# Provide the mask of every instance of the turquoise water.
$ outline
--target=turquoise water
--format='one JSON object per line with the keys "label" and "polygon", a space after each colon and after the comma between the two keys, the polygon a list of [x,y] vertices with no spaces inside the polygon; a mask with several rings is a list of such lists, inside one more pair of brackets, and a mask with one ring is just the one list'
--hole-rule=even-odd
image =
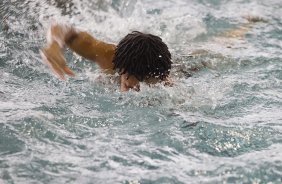
{"label": "turquoise water", "polygon": [[[0,183],[101,183],[105,184],[120,183],[128,184],[237,183],[282,183],[282,177],[282,19],[282,3],[278,0],[262,1],[258,0],[240,1],[200,0],[196,1],[172,0],[155,1],[151,0],[135,0],[131,1],[115,0],[74,0],[65,2],[61,0],[1,0],[0,5],[0,134]],[[161,36],[168,45],[173,55],[174,65],[172,72],[173,87],[141,85],[141,92],[120,93],[117,85],[106,76],[101,74],[95,65],[66,50],[66,57],[69,64],[76,74],[75,78],[70,78],[65,82],[57,80],[42,62],[37,50],[44,45],[46,29],[52,20],[71,23],[90,32],[98,38],[106,41],[116,43],[129,32],[134,30],[145,31]],[[261,16],[267,21],[257,23],[241,37],[226,37],[224,32],[244,25],[247,21],[242,17],[247,15]],[[191,56],[194,50],[205,50],[202,55]],[[201,68],[197,71],[191,69]],[[96,78],[101,75],[101,79]]]}

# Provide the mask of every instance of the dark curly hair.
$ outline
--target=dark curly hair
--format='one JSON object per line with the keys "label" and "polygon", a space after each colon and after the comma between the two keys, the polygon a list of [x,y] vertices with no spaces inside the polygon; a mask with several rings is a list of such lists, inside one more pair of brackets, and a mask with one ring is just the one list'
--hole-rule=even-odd
{"label": "dark curly hair", "polygon": [[169,75],[171,67],[171,55],[166,44],[162,40],[160,37],[150,34],[145,34],[137,31],[133,31],[133,32],[124,37],[119,43],[116,48],[115,53],[113,60],[114,66],[114,70],[118,70],[119,74],[123,74],[128,73],[128,76],[132,75],[136,77],[140,81],[153,77],[163,80]]}

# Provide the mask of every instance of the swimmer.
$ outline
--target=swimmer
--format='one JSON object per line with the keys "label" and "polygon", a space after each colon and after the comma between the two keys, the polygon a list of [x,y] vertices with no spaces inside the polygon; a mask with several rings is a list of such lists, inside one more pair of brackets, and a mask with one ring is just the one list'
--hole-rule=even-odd
{"label": "swimmer", "polygon": [[[126,36],[116,45],[101,41],[95,38],[88,33],[77,29],[72,26],[56,23],[51,25],[47,33],[47,46],[41,49],[40,52],[44,62],[47,64],[60,79],[64,80],[66,75],[74,76],[74,72],[67,66],[63,53],[64,46],[66,46],[76,53],[85,58],[96,63],[106,74],[119,74],[120,91],[128,91],[129,89],[140,90],[140,82],[144,82],[150,85],[151,84],[162,82],[166,85],[172,84],[169,77],[172,63],[171,59],[171,55],[167,46],[160,37],[154,35],[141,33],[136,31],[131,33]],[[268,22],[262,18],[253,16],[246,16],[245,19],[249,22],[240,27],[227,31],[224,35],[229,38],[242,37],[247,31],[251,29],[254,24],[258,22]],[[204,52],[200,51],[196,51],[191,53],[192,56],[203,55],[210,52],[204,50]],[[199,70],[200,66],[193,70]],[[203,63],[204,68],[208,66]]]}
{"label": "swimmer", "polygon": [[161,82],[164,82],[165,85],[170,83],[169,76],[172,63],[170,51],[167,46],[160,37],[151,34],[147,34],[135,31],[127,35],[116,45],[101,41],[95,38],[85,31],[80,31],[72,26],[55,23],[51,25],[47,33],[47,45],[43,48],[40,51],[43,60],[52,70],[56,76],[63,80],[65,79],[65,75],[74,76],[74,72],[67,66],[63,53],[64,46],[66,46],[82,57],[94,62],[107,74],[113,74],[118,73],[120,80],[120,91],[128,91],[129,89],[140,90],[140,82],[144,82],[148,84],[153,84]]}

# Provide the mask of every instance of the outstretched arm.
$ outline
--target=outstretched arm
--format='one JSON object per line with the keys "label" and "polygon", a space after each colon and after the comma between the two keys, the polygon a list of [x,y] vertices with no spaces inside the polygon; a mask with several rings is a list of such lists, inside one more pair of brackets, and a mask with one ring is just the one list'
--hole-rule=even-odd
{"label": "outstretched arm", "polygon": [[244,16],[242,17],[248,21],[248,22],[244,24],[239,27],[229,30],[228,29],[225,33],[224,31],[224,36],[229,37],[238,38],[242,37],[249,31],[253,28],[253,26],[257,24],[258,23],[265,23],[268,21],[264,19],[264,18],[256,16]]}
{"label": "outstretched arm", "polygon": [[108,73],[113,73],[113,64],[112,62],[114,54],[115,49],[115,45],[106,43],[98,40],[93,37],[88,33],[83,31],[80,31],[71,26],[58,24],[52,24],[49,29],[47,33],[47,46],[41,49],[40,52],[43,59],[58,77],[65,80],[65,74],[73,76],[74,74],[71,69],[67,65],[63,53],[63,49],[65,45],[78,54],[83,57],[92,61],[94,61],[99,65],[101,69]]}

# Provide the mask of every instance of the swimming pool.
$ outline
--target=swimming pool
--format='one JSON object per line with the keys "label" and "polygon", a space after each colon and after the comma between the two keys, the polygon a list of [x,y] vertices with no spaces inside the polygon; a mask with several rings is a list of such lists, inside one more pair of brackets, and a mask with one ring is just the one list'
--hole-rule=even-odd
{"label": "swimming pool", "polygon": [[[266,2],[253,0],[248,1],[166,0],[162,1],[144,0],[127,1],[123,0],[74,0],[70,1],[56,0],[1,0],[0,5],[1,28],[0,36],[0,183],[126,183],[130,184],[173,183],[281,183],[282,173],[282,57],[282,26],[281,13],[282,3],[278,0],[271,0]],[[137,30],[152,33],[161,36],[168,45],[173,56],[174,66],[171,73],[175,86],[167,87],[160,85],[151,87],[141,84],[141,92],[120,93],[117,85],[106,76],[97,81],[97,76],[102,75],[95,65],[66,50],[66,57],[69,64],[76,74],[75,78],[69,78],[66,82],[56,79],[41,61],[38,51],[44,44],[46,29],[52,20],[71,23],[90,32],[98,38],[110,42],[116,43],[130,31]],[[253,25],[243,36],[225,36],[228,30],[240,27],[247,22],[243,17],[249,15],[259,16],[267,20]],[[198,71],[191,70],[196,66],[202,68]],[[195,50],[201,54],[192,55]]]}

